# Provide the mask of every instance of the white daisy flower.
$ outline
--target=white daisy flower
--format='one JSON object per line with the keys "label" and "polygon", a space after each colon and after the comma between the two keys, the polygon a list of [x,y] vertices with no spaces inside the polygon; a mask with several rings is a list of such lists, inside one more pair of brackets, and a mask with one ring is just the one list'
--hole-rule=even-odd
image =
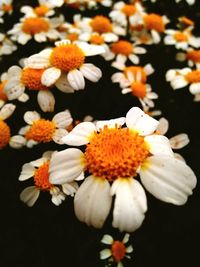
{"label": "white daisy flower", "polygon": [[112,236],[107,234],[105,234],[102,239],[101,242],[102,244],[106,245],[106,248],[100,251],[100,259],[103,260],[107,260],[109,264],[110,263],[113,262],[117,263],[117,267],[122,267],[124,266],[122,262],[124,258],[128,258],[129,259],[131,258],[130,254],[133,252],[133,248],[132,245],[129,245],[127,244],[129,240],[130,235],[129,234],[125,234],[123,239],[122,241],[118,240],[114,240]]}
{"label": "white daisy flower", "polygon": [[196,50],[198,49],[187,48],[189,49],[185,52],[181,52],[177,53],[176,58],[179,61],[183,61],[187,60],[189,68],[190,67],[197,67],[195,68],[200,69],[200,49]]}
{"label": "white daisy flower", "polygon": [[185,87],[189,85],[189,90],[191,94],[196,95],[200,93],[200,69],[193,70],[190,68],[185,68],[181,69],[172,69],[167,71],[166,75],[166,79],[174,90],[179,89]]}
{"label": "white daisy flower", "polygon": [[7,13],[7,14],[11,14],[13,11],[12,1],[13,2],[12,0],[1,0],[0,5],[0,23],[3,23],[4,21],[2,17],[3,17],[3,15]]}
{"label": "white daisy flower", "polygon": [[36,42],[46,42],[48,39],[52,41],[53,40],[57,40],[60,36],[59,32],[57,29],[63,22],[64,18],[61,14],[60,17],[49,18],[45,17],[33,17],[35,16],[25,17],[21,18],[19,23],[15,24],[13,28],[7,32],[11,35],[11,39],[23,45],[24,45],[30,40],[31,40],[33,37]]}
{"label": "white daisy flower", "polygon": [[34,186],[30,186],[26,188],[22,191],[20,195],[20,199],[30,207],[32,207],[35,203],[38,198],[41,191],[44,192],[49,192],[51,196],[51,202],[57,206],[61,204],[65,199],[67,194],[68,195],[74,196],[75,192],[77,191],[78,185],[76,182],[67,183],[62,185],[62,187],[54,185],[49,182],[49,163],[53,152],[51,151],[46,151],[42,156],[42,157],[34,161],[32,161],[23,165],[21,173],[19,177],[19,181],[25,181],[33,177],[34,182]]}
{"label": "white daisy flower", "polygon": [[[86,145],[85,153],[76,148],[69,148],[53,154],[50,163],[50,182],[60,184],[73,181],[86,171],[90,174],[83,182],[78,189],[74,199],[75,211],[77,218],[81,221],[98,228],[102,227],[109,213],[112,206],[112,197],[114,197],[114,205],[112,225],[122,231],[133,232],[142,225],[147,209],[147,204],[145,192],[141,185],[135,178],[139,173],[141,181],[145,188],[157,198],[163,201],[178,205],[182,205],[186,203],[188,196],[192,194],[192,190],[196,185],[196,177],[192,170],[183,162],[175,158],[168,139],[164,136],[159,135],[154,133],[158,125],[158,121],[144,113],[141,109],[134,107],[127,112],[126,117],[104,121],[100,121],[95,124],[88,122],[79,123],[63,140],[67,145],[79,146]],[[126,127],[121,126],[126,122]]]}
{"label": "white daisy flower", "polygon": [[193,36],[192,32],[191,31],[193,27],[189,27],[182,31],[178,30],[170,29],[165,30],[166,37],[165,35],[164,39],[164,43],[167,45],[174,45],[176,48],[177,49],[187,50],[189,46],[196,48],[200,47],[200,38],[198,37]]}
{"label": "white daisy flower", "polygon": [[85,56],[91,56],[98,55],[105,52],[102,46],[92,45],[82,42],[76,42],[72,43],[68,40],[63,40],[55,43],[56,47],[43,50],[43,51],[30,57],[26,61],[26,66],[32,68],[37,69],[46,68],[41,77],[41,82],[43,85],[48,87],[54,85],[62,91],[67,92],[74,92],[74,90],[79,90],[84,89],[85,85],[84,77],[93,82],[97,82],[101,78],[102,74],[101,70],[92,64],[90,63],[85,63]]}
{"label": "white daisy flower", "polygon": [[70,6],[72,6],[81,10],[85,10],[85,8],[97,8],[99,3],[100,4],[103,5],[101,6],[110,7],[112,4],[112,0],[65,0],[66,1],[64,2]]}
{"label": "white daisy flower", "polygon": [[63,144],[62,138],[66,135],[68,134],[67,127],[71,124],[73,120],[71,116],[71,114],[69,110],[65,110],[65,111],[60,112],[55,115],[54,116],[52,120],[48,120],[41,118],[39,113],[35,111],[27,111],[24,115],[24,119],[25,121],[28,125],[20,129],[19,134],[25,137],[28,142],[27,141],[27,146],[30,147],[35,144],[43,142],[44,143],[48,142],[53,141],[58,144]]}
{"label": "white daisy flower", "polygon": [[11,52],[15,52],[13,51],[17,50],[17,46],[13,44],[13,43],[5,34],[1,33],[0,34],[0,58],[3,55],[8,55],[13,53]]}

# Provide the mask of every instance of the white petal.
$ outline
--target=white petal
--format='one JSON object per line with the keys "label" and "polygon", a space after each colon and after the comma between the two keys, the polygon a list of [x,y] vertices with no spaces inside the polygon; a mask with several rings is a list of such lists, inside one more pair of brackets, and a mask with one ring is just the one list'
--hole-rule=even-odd
{"label": "white petal", "polygon": [[53,67],[52,67],[50,68],[49,68],[43,72],[41,79],[41,83],[46,86],[48,87],[54,84],[58,80],[61,75],[61,70],[57,68]]}
{"label": "white petal", "polygon": [[52,137],[53,141],[58,144],[62,144],[60,145],[64,144],[63,139],[68,133],[69,132],[65,129],[61,128],[60,129],[56,129]]}
{"label": "white petal", "polygon": [[18,97],[18,99],[19,101],[24,103],[28,101],[29,100],[29,96],[25,93],[24,93]]}
{"label": "white petal", "polygon": [[19,76],[20,78],[22,71],[22,69],[18,66],[15,65],[9,68],[7,73],[8,75],[8,79],[16,77],[14,78],[17,78],[17,76],[20,80]]}
{"label": "white petal", "polygon": [[19,181],[23,181],[28,179],[32,177],[33,177],[35,170],[35,168],[29,163],[27,163],[23,165],[21,173],[19,177]]}
{"label": "white petal", "polygon": [[39,196],[40,192],[35,186],[32,186],[28,187],[21,192],[20,197],[21,201],[22,201],[30,207],[32,207],[35,203]]}
{"label": "white petal", "polygon": [[51,91],[45,90],[41,90],[38,92],[37,99],[38,103],[43,112],[52,112],[54,111],[55,101],[54,95],[53,95]]}
{"label": "white petal", "polygon": [[70,182],[76,179],[82,172],[84,168],[84,164],[83,161],[84,155],[81,150],[74,148],[70,148],[62,151],[53,153],[50,163],[49,173],[50,175],[49,179],[50,183],[55,184],[64,184],[68,182]]}
{"label": "white petal", "polygon": [[167,132],[169,127],[169,123],[168,120],[163,117],[159,119],[159,124],[157,128],[157,132],[162,135],[163,135]]}
{"label": "white petal", "polygon": [[23,147],[24,145],[25,147],[26,141],[26,140],[23,136],[17,135],[13,136],[10,138],[9,144],[12,148],[17,149],[19,149]]}
{"label": "white petal", "polygon": [[58,187],[54,187],[50,192],[52,196],[51,200],[54,205],[58,206],[63,202],[61,201],[65,200],[65,195],[60,190]]}
{"label": "white petal", "polygon": [[59,128],[61,128],[66,129],[73,121],[72,116],[71,118],[71,114],[69,110],[65,110],[65,111],[57,113],[53,118],[52,121],[55,122],[56,126]]}
{"label": "white petal", "polygon": [[40,114],[38,112],[34,111],[27,111],[24,115],[24,120],[27,124],[32,125],[34,121],[36,121],[40,119]]}
{"label": "white petal", "polygon": [[179,75],[180,76],[178,76],[171,81],[171,85],[173,89],[179,89],[184,87],[188,85],[188,81],[186,81],[184,77]]}
{"label": "white petal", "polygon": [[154,73],[154,69],[152,65],[150,64],[148,64],[144,66],[144,69],[147,75],[152,75],[150,74]]}
{"label": "white petal", "polygon": [[74,91],[74,90],[70,84],[69,84],[66,73],[62,74],[61,74],[60,78],[56,81],[55,85],[58,89],[64,93],[73,93]]}
{"label": "white petal", "polygon": [[13,113],[16,107],[14,104],[9,104],[11,103],[7,104],[6,104],[1,108],[0,113],[0,119],[3,120],[4,120],[10,117]]}
{"label": "white petal", "polygon": [[80,69],[80,70],[82,73],[84,77],[93,82],[96,82],[101,78],[102,74],[101,70],[99,68],[92,64],[88,63],[89,64],[84,64]]}
{"label": "white petal", "polygon": [[33,55],[26,59],[25,63],[26,67],[34,68],[35,69],[39,69],[48,68],[50,64],[49,62],[49,58],[44,55],[40,54],[37,54]]}
{"label": "white petal", "polygon": [[74,90],[80,90],[84,89],[85,85],[85,81],[83,75],[80,70],[75,69],[71,71],[67,74],[67,78],[70,85]]}
{"label": "white petal", "polygon": [[118,127],[123,126],[126,120],[125,117],[121,117],[121,118],[114,119],[101,121],[97,121],[96,126],[97,130],[99,131],[99,130],[104,128],[106,126],[109,128],[116,128],[114,127],[120,128]]}
{"label": "white petal", "polygon": [[88,225],[91,225],[97,228],[101,228],[103,225],[109,213],[111,206],[112,198],[110,194],[110,187],[109,182],[105,179],[95,177],[91,175],[91,176],[87,177],[81,185],[76,194],[74,200],[75,213],[77,217],[80,221],[84,222]]}
{"label": "white petal", "polygon": [[24,93],[25,87],[24,85],[19,82],[19,80],[11,79],[11,80],[7,82],[4,88],[4,92],[5,92],[9,100],[13,100],[18,98],[19,97]]}
{"label": "white petal", "polygon": [[113,237],[110,235],[106,234],[106,236],[105,234],[101,240],[101,243],[111,245],[114,241]]}
{"label": "white petal", "polygon": [[78,146],[87,144],[88,143],[89,143],[90,138],[94,133],[96,130],[96,129],[95,125],[91,122],[82,122],[73,128],[71,132],[65,137],[63,138],[63,142],[68,145]]}
{"label": "white petal", "polygon": [[172,148],[175,149],[180,149],[186,146],[190,141],[187,134],[183,133],[178,135],[177,135],[171,138],[170,137],[170,141],[169,139]]}
{"label": "white petal", "polygon": [[139,64],[139,60],[140,61],[138,56],[134,54],[130,54],[128,57],[130,61],[134,64]]}
{"label": "white petal", "polygon": [[66,183],[62,185],[62,189],[65,194],[67,195],[74,196],[77,191],[79,187],[77,183],[76,182],[72,182],[70,183]]}
{"label": "white petal", "polygon": [[148,143],[149,149],[149,151],[154,155],[166,155],[174,157],[173,156],[173,151],[172,151],[170,143],[168,138],[164,136],[160,135],[149,135],[151,136],[147,136],[143,139]]}
{"label": "white petal", "polygon": [[126,115],[126,121],[127,127],[134,130],[139,132],[139,134],[144,136],[147,135],[151,134],[156,130],[159,123],[158,121],[146,114],[139,108],[138,107],[134,107],[130,109]]}
{"label": "white petal", "polygon": [[78,45],[79,48],[83,51],[86,56],[93,56],[101,54],[105,52],[105,50],[103,46],[98,45],[94,45],[83,42],[81,42],[75,41],[77,42],[73,42]]}
{"label": "white petal", "polygon": [[142,187],[139,182],[131,178],[127,179],[123,178],[118,178],[120,179],[115,180],[112,186],[111,191],[111,195],[116,195],[115,199],[113,215],[113,221],[112,223],[113,227],[119,228],[120,231],[132,232],[140,227],[145,217],[144,213],[146,212],[147,208],[146,196],[144,191]]}
{"label": "white petal", "polygon": [[100,259],[103,260],[109,258],[112,254],[111,250],[109,249],[102,249],[104,250],[100,251]]}
{"label": "white petal", "polygon": [[198,82],[199,83],[194,83],[189,86],[189,90],[191,94],[195,94],[193,95],[200,93],[200,83]]}
{"label": "white petal", "polygon": [[192,194],[192,190],[196,185],[196,177],[191,168],[181,161],[173,157],[158,155],[160,156],[153,156],[148,158],[145,162],[140,171],[141,180],[146,189],[151,193],[157,198],[163,201],[171,203],[177,205],[183,205],[187,200],[188,196]]}

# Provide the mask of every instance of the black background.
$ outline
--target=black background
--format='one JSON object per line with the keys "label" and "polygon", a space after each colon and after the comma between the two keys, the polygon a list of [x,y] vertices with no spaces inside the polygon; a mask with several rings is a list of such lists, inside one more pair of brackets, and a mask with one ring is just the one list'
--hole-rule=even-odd
{"label": "black background", "polygon": [[[0,164],[1,168],[0,181],[1,210],[0,247],[0,267],[33,267],[64,266],[85,267],[104,266],[104,262],[99,259],[99,251],[104,247],[99,243],[105,233],[113,235],[115,239],[122,239],[124,234],[111,227],[112,211],[102,230],[98,230],[87,226],[76,219],[73,208],[73,199],[69,197],[58,208],[51,203],[49,194],[45,193],[41,194],[34,207],[29,208],[19,200],[19,194],[30,182],[19,182],[18,178],[23,164],[40,157],[45,150],[61,150],[67,147],[50,143],[37,145],[32,149],[24,148],[20,150],[13,150],[9,146],[0,152]],[[193,266],[198,266],[199,258],[199,234],[200,217],[199,206],[200,202],[199,189],[199,183],[193,193],[184,206],[176,206],[162,202],[156,199],[147,192],[148,208],[145,219],[140,229],[131,234],[131,242],[134,248],[131,260],[125,262],[125,266],[145,267],[150,266],[158,267]],[[148,81],[152,86],[153,90],[159,94],[159,99],[155,101],[157,109],[162,110],[162,115],[170,121],[170,127],[166,137],[171,137],[182,132],[188,133],[191,143],[180,151],[186,160],[188,165],[193,169],[198,179],[200,175],[199,161],[200,135],[199,119],[200,115],[200,103],[193,102],[193,97],[186,87],[175,92],[165,80],[165,72],[171,68],[184,68],[187,62],[179,63],[175,61],[175,47],[164,46],[162,42],[157,45],[147,46],[148,54],[141,56],[141,65],[151,63],[155,69],[155,73],[148,77]],[[54,114],[67,108],[71,111],[72,117],[81,121],[85,115],[91,115],[96,119],[106,119],[124,116],[131,107],[135,105],[141,107],[139,101],[130,95],[122,95],[117,84],[111,84],[110,76],[118,70],[110,67],[110,62],[105,62],[99,55],[88,60],[102,69],[103,76],[97,84],[87,81],[85,90],[70,94],[64,94],[55,88],[53,90],[56,100],[56,105]],[[148,12],[165,14],[172,20],[167,27],[175,28],[178,16],[185,15],[196,21],[195,34],[200,35],[200,3],[190,6],[183,0],[178,6],[173,1],[159,0],[157,4],[145,3]],[[13,101],[17,106],[15,114],[6,121],[11,126],[12,134],[16,134],[20,127],[24,126],[23,115],[27,110],[37,110],[45,118],[53,118],[53,113],[47,114],[42,113],[37,103],[36,92],[28,92],[31,100],[23,104],[17,101]],[[30,40],[25,46],[18,45],[18,50],[9,56],[3,56],[0,62],[1,74],[11,66],[18,63],[19,59],[40,51],[50,43],[40,44]],[[6,32],[22,15],[18,9],[24,4],[36,5],[36,1],[15,1],[15,7],[13,15],[5,17],[5,24],[0,26],[2,31]],[[70,20],[77,11],[64,7],[56,11],[61,12]],[[102,13],[107,14],[108,10],[104,8],[94,11],[81,12],[88,16]]]}

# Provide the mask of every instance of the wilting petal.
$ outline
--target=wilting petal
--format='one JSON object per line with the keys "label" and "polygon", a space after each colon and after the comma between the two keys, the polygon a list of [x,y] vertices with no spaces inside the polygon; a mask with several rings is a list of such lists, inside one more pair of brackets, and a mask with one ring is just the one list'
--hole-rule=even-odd
{"label": "wilting petal", "polygon": [[141,226],[145,216],[144,214],[147,209],[146,196],[144,191],[142,187],[139,182],[131,178],[127,179],[123,178],[118,178],[120,179],[115,180],[112,186],[111,190],[111,194],[116,196],[114,205],[113,218],[113,224],[112,222],[113,227],[119,228],[120,231],[132,232]]}
{"label": "wilting petal", "polygon": [[35,186],[32,186],[28,187],[21,192],[20,197],[21,201],[22,201],[30,207],[32,207],[35,203],[39,196],[40,192]]}
{"label": "wilting petal", "polygon": [[181,161],[173,157],[160,155],[158,156],[154,156],[147,158],[145,162],[140,171],[141,180],[146,189],[151,193],[157,198],[163,201],[171,203],[177,205],[183,205],[187,200],[188,196],[192,194],[192,191],[196,185],[196,177],[191,168]]}
{"label": "wilting petal", "polygon": [[170,144],[173,149],[180,149],[186,146],[190,141],[187,134],[183,133],[178,135],[177,135],[171,138],[170,138],[169,142],[170,140]]}
{"label": "wilting petal", "polygon": [[75,196],[74,201],[75,213],[77,217],[80,221],[85,222],[87,225],[91,225],[97,228],[101,228],[103,225],[109,213],[111,206],[112,198],[110,194],[110,186],[108,181],[104,179],[95,177],[91,175],[91,176],[87,177],[78,190]]}
{"label": "wilting petal", "polygon": [[52,112],[54,111],[55,101],[54,94],[53,96],[52,92],[44,90],[40,90],[38,93],[37,97],[38,103],[43,112]]}

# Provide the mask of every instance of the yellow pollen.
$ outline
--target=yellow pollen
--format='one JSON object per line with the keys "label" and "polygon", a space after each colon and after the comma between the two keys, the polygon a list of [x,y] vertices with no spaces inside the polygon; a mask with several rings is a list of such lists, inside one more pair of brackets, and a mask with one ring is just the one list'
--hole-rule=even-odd
{"label": "yellow pollen", "polygon": [[0,120],[0,149],[4,148],[9,142],[10,138],[11,135],[9,126],[4,122],[5,121]]}
{"label": "yellow pollen", "polygon": [[104,43],[104,39],[101,35],[97,34],[93,34],[90,39],[90,43],[98,45],[100,45]]}
{"label": "yellow pollen", "polygon": [[196,70],[192,71],[185,75],[185,79],[190,83],[199,83],[200,81],[200,70]]}
{"label": "yellow pollen", "polygon": [[159,32],[164,32],[165,30],[165,26],[163,20],[163,18],[159,15],[152,13],[151,14],[145,15],[143,19],[144,19],[144,21],[146,29],[151,30],[153,29]]}
{"label": "yellow pollen", "polygon": [[4,101],[7,101],[8,100],[7,96],[4,92],[4,88],[6,83],[8,82],[4,80],[4,81],[0,83],[0,99]]}
{"label": "yellow pollen", "polygon": [[89,144],[87,145],[85,153],[86,167],[90,173],[97,177],[101,177],[106,179],[112,181],[120,177],[124,178],[136,176],[136,172],[138,168],[145,159],[149,155],[149,151],[143,137],[140,136],[136,133],[131,131],[127,128],[114,128],[110,129],[104,126],[104,129],[94,135],[91,139]]}
{"label": "yellow pollen", "polygon": [[28,89],[33,90],[48,90],[49,88],[43,85],[42,85],[41,81],[41,77],[45,69],[37,69],[25,68],[24,70],[23,68],[21,79],[22,82]]}
{"label": "yellow pollen", "polygon": [[188,40],[188,36],[185,34],[181,32],[176,32],[174,35],[174,39],[179,42],[183,42]]}
{"label": "yellow pollen", "polygon": [[121,10],[126,16],[130,16],[134,14],[136,11],[136,7],[134,5],[126,4],[125,4]]}
{"label": "yellow pollen", "polygon": [[8,13],[12,11],[13,10],[13,6],[9,4],[6,4],[2,6],[3,11]]}
{"label": "yellow pollen", "polygon": [[54,122],[48,120],[42,119],[38,119],[40,120],[35,121],[31,126],[29,130],[26,132],[25,137],[27,140],[31,140],[31,139],[37,142],[48,142],[52,141],[52,137],[56,129]]}
{"label": "yellow pollen", "polygon": [[137,66],[129,66],[131,67],[127,67],[124,69],[124,73],[127,78],[128,76],[128,72],[131,72],[136,79],[138,72],[142,73],[141,74],[141,81],[139,82],[146,83],[147,79],[147,76],[145,72],[143,67]]}
{"label": "yellow pollen", "polygon": [[82,50],[77,46],[73,44],[65,44],[67,45],[62,45],[54,48],[51,54],[50,59],[51,64],[56,67],[66,72],[70,71],[71,70],[79,68],[84,62],[85,58],[85,56]]}
{"label": "yellow pollen", "polygon": [[69,33],[66,38],[72,42],[78,40],[78,34],[74,33]]}
{"label": "yellow pollen", "polygon": [[35,6],[34,11],[36,14],[37,15],[43,17],[41,16],[45,16],[45,15],[49,10],[49,8],[45,5],[41,5],[36,7]]}
{"label": "yellow pollen", "polygon": [[118,241],[114,241],[111,248],[113,259],[114,257],[115,262],[120,262],[125,256],[126,252],[126,248],[124,244],[122,242]]}
{"label": "yellow pollen", "polygon": [[48,21],[43,18],[35,17],[30,17],[25,19],[22,25],[22,31],[28,34],[33,35],[34,35],[41,32],[47,32],[49,29],[49,25]]}
{"label": "yellow pollen", "polygon": [[200,63],[200,50],[195,50],[191,51],[188,51],[186,56],[188,60],[190,60],[197,63]]}
{"label": "yellow pollen", "polygon": [[93,29],[93,31],[100,33],[112,32],[112,25],[110,21],[107,17],[99,15],[95,16],[92,20],[90,24]]}
{"label": "yellow pollen", "polygon": [[39,188],[40,190],[45,191],[50,191],[53,186],[49,181],[49,161],[48,161],[44,163],[35,171],[34,178],[35,186]]}
{"label": "yellow pollen", "polygon": [[122,54],[127,56],[133,52],[133,47],[131,43],[127,41],[123,40],[121,40],[115,43],[113,43],[111,48],[113,53],[118,54]]}
{"label": "yellow pollen", "polygon": [[131,84],[132,94],[137,97],[143,99],[146,95],[147,91],[146,88],[146,84],[139,82],[135,82]]}

